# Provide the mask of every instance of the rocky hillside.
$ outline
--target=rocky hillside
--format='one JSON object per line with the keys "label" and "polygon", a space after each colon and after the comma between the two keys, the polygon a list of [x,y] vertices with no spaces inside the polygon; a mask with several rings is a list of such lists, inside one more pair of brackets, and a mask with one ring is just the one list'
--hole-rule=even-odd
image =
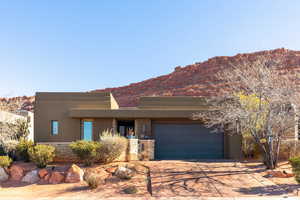
{"label": "rocky hillside", "polygon": [[[229,64],[236,64],[240,62],[244,59],[252,60],[259,56],[265,56],[267,55],[280,60],[291,70],[296,70],[300,72],[300,51],[295,51],[284,49],[275,49],[275,50],[255,52],[256,53],[240,54],[229,57],[223,56],[211,58],[204,62],[197,63],[183,67],[177,66],[172,73],[125,86],[121,87],[101,89],[90,91],[93,92],[112,92],[120,106],[126,107],[131,106],[136,106],[140,96],[205,96],[216,95],[221,87],[222,89],[222,83],[218,82],[214,77],[214,74],[224,68],[229,67]],[[11,109],[20,108],[28,110],[32,110],[33,108],[34,97],[16,97],[8,99],[0,98],[0,106],[5,105]]]}
{"label": "rocky hillside", "polygon": [[255,52],[256,53],[240,54],[231,57],[221,56],[212,58],[204,62],[197,63],[183,67],[180,66],[176,67],[172,73],[125,86],[121,87],[98,90],[92,92],[101,92],[103,91],[112,92],[114,96],[117,100],[120,106],[136,106],[139,96],[205,96],[216,95],[221,87],[222,89],[222,83],[218,82],[214,77],[215,73],[224,68],[229,67],[229,64],[236,64],[240,62],[244,59],[252,60],[259,56],[270,56],[281,60],[291,70],[300,70],[300,51],[295,51],[284,49],[275,49],[275,50]]}
{"label": "rocky hillside", "polygon": [[4,98],[0,98],[0,110],[13,111],[20,109],[25,110],[32,111],[34,107],[34,96],[29,97],[25,96],[21,96],[23,97]]}

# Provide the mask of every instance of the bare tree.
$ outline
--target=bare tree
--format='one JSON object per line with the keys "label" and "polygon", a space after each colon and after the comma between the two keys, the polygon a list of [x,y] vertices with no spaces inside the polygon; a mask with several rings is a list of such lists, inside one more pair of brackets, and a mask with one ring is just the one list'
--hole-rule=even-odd
{"label": "bare tree", "polygon": [[0,148],[2,148],[4,152],[4,153],[9,154],[13,157],[15,153],[16,145],[19,143],[20,139],[27,139],[27,138],[29,134],[29,124],[27,120],[19,119],[11,123],[5,122],[0,123]]}
{"label": "bare tree", "polygon": [[206,113],[195,113],[193,116],[194,119],[203,119],[208,127],[226,128],[226,132],[232,134],[250,134],[258,145],[264,160],[264,164],[270,169],[274,169],[277,164],[281,141],[290,133],[294,133],[295,125],[295,110],[299,106],[298,89],[298,75],[287,68],[281,60],[275,60],[265,56],[251,61],[244,59],[223,69],[220,73],[216,74],[216,78],[224,83],[224,87],[220,92],[219,97],[208,99],[213,109]]}

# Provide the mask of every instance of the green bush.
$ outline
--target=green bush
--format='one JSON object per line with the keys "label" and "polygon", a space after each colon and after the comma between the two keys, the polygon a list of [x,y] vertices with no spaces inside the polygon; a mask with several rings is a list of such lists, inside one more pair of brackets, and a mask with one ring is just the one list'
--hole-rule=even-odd
{"label": "green bush", "polygon": [[4,167],[5,168],[9,167],[12,162],[12,159],[8,156],[0,156],[0,167]]}
{"label": "green bush", "polygon": [[32,141],[24,139],[21,139],[17,145],[16,148],[17,157],[21,160],[25,160],[23,161],[28,162],[30,161],[28,150],[34,146],[34,143]]}
{"label": "green bush", "polygon": [[99,185],[100,184],[99,177],[95,174],[90,174],[86,176],[85,175],[84,179],[87,184],[88,184],[89,188],[94,189],[96,189]]}
{"label": "green bush", "polygon": [[300,157],[300,142],[298,141],[293,140],[291,141],[282,141],[280,145],[279,160],[286,161],[292,158],[299,157]]}
{"label": "green bush", "polygon": [[293,171],[294,175],[295,173],[295,178],[298,183],[300,183],[300,157],[295,157],[290,159],[289,160],[289,161],[292,167]]}
{"label": "green bush", "polygon": [[112,162],[116,159],[126,150],[128,143],[127,139],[124,137],[117,134],[114,134],[109,131],[105,131],[99,136],[100,138],[100,146],[97,150],[97,155],[98,159],[97,160],[102,163],[108,163]]}
{"label": "green bush", "polygon": [[84,162],[86,166],[88,166],[92,165],[95,161],[97,157],[97,148],[101,147],[99,146],[101,145],[97,142],[91,141],[78,140],[80,141],[72,142],[69,146],[74,154],[76,154],[77,157]]}
{"label": "green bush", "polygon": [[29,156],[31,161],[33,161],[37,166],[37,167],[41,168],[45,168],[48,164],[52,162],[54,157],[55,157],[55,149],[53,146],[47,145],[36,145],[28,150]]}
{"label": "green bush", "polygon": [[16,140],[6,140],[8,141],[4,141],[6,142],[2,144],[4,146],[2,146],[4,151],[6,154],[6,155],[10,156],[14,161],[16,158],[16,146],[18,145],[18,141]]}
{"label": "green bush", "polygon": [[0,145],[0,156],[2,156],[6,155],[6,154],[2,145]]}
{"label": "green bush", "polygon": [[257,159],[261,157],[260,154],[259,147],[258,145],[253,138],[250,133],[244,133],[242,136],[242,151],[244,158],[252,158]]}

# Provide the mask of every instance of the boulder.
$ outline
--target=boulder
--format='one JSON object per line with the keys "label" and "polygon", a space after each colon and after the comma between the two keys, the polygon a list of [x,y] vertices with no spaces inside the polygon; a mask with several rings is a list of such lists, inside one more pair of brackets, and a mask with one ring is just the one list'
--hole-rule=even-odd
{"label": "boulder", "polygon": [[22,182],[30,183],[32,184],[38,182],[40,179],[38,174],[38,170],[34,170],[29,172],[22,178]]}
{"label": "boulder", "polygon": [[37,169],[37,168],[36,164],[35,164],[31,162],[16,162],[15,164],[21,167],[22,169],[23,167],[24,172],[27,172],[32,171],[36,169]]}
{"label": "boulder", "polygon": [[10,167],[9,172],[10,170],[10,180],[15,181],[20,181],[24,175],[24,169],[19,165],[14,164]]}
{"label": "boulder", "polygon": [[62,172],[58,172],[54,171],[55,172],[52,172],[50,177],[49,179],[49,183],[52,184],[58,184],[63,182],[65,178]]}
{"label": "boulder", "polygon": [[5,170],[4,168],[0,167],[0,182],[4,182],[4,181],[8,180],[9,176]]}
{"label": "boulder", "polygon": [[50,173],[49,172],[47,169],[40,169],[38,173],[40,178],[43,178]]}
{"label": "boulder", "polygon": [[283,172],[286,176],[287,178],[295,176],[294,175],[294,173],[292,171],[288,170],[283,170]]}
{"label": "boulder", "polygon": [[74,164],[72,164],[72,166],[68,169],[65,181],[67,183],[74,183],[83,181],[83,179],[84,171],[78,166]]}
{"label": "boulder", "polygon": [[295,174],[284,172],[286,171],[281,172],[283,171],[268,171],[267,174],[269,177],[283,178],[287,178],[295,176],[293,175]]}
{"label": "boulder", "polygon": [[122,167],[118,167],[118,168],[115,173],[116,176],[121,179],[130,179],[134,176],[134,172],[130,169],[125,167],[120,166]]}
{"label": "boulder", "polygon": [[49,173],[45,175],[42,179],[43,180],[47,182],[48,182],[51,176],[51,173]]}
{"label": "boulder", "polygon": [[83,178],[86,182],[88,180],[90,176],[92,176],[96,177],[98,181],[104,184],[106,180],[110,175],[110,173],[109,173],[103,169],[99,169],[95,170],[90,170],[85,172]]}

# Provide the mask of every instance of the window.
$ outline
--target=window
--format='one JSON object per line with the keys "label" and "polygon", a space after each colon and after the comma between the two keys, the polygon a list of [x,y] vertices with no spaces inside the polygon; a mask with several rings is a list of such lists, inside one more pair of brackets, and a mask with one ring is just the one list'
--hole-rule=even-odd
{"label": "window", "polygon": [[92,141],[93,137],[92,138],[93,134],[93,123],[92,121],[84,120],[82,122],[82,132],[81,136],[83,140]]}
{"label": "window", "polygon": [[58,121],[56,120],[52,120],[51,123],[51,135],[58,135]]}

